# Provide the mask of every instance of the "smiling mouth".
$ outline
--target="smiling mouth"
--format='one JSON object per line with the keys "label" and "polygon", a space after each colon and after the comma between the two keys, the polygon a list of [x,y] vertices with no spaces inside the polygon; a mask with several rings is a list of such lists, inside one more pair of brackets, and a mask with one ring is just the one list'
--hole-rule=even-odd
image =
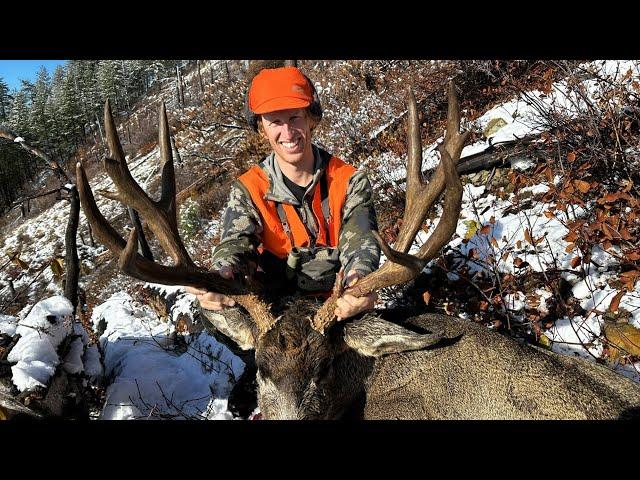
{"label": "smiling mouth", "polygon": [[300,143],[300,139],[298,139],[292,142],[278,142],[286,149],[294,149],[298,147]]}

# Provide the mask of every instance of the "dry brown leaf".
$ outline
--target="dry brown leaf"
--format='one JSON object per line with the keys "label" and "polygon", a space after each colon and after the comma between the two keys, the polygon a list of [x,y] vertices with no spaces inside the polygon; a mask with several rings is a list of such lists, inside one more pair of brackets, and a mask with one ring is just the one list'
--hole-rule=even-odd
{"label": "dry brown leaf", "polygon": [[553,183],[553,180],[554,178],[552,169],[549,167],[547,167],[544,172],[549,184]]}
{"label": "dry brown leaf", "polygon": [[613,322],[605,322],[604,329],[605,336],[609,343],[609,346],[611,350],[611,356],[615,358],[619,357],[623,350],[628,353],[635,356],[640,356],[640,330],[629,324],[617,324]]}
{"label": "dry brown leaf", "polygon": [[590,183],[582,180],[574,180],[574,183],[578,190],[583,193],[587,193],[590,191],[591,187]]}
{"label": "dry brown leaf", "polygon": [[613,240],[620,237],[619,236],[616,231],[612,228],[606,223],[602,223],[602,231],[607,239],[612,240]]}
{"label": "dry brown leaf", "polygon": [[622,290],[617,293],[613,298],[609,306],[608,311],[611,312],[615,312],[618,310],[620,302],[622,298],[626,293],[626,290]]}
{"label": "dry brown leaf", "polygon": [[629,252],[625,254],[625,256],[628,260],[635,261],[640,260],[640,252]]}
{"label": "dry brown leaf", "polygon": [[17,256],[10,261],[17,266],[23,270],[28,270],[29,266],[29,265]]}
{"label": "dry brown leaf", "polygon": [[570,242],[575,242],[579,237],[576,231],[574,230],[572,231],[570,231],[564,238],[565,241]]}
{"label": "dry brown leaf", "polygon": [[529,244],[534,245],[534,243],[528,228],[527,227],[524,231],[524,235],[525,239]]}
{"label": "dry brown leaf", "polygon": [[619,193],[609,193],[597,200],[597,203],[600,204],[608,203],[612,203],[618,200],[620,195]]}
{"label": "dry brown leaf", "polygon": [[581,258],[578,256],[574,257],[573,257],[571,261],[571,266],[572,268],[576,268],[580,263],[581,262]]}
{"label": "dry brown leaf", "polygon": [[64,259],[62,258],[56,258],[51,261],[50,266],[51,269],[53,273],[56,277],[61,277],[64,273]]}
{"label": "dry brown leaf", "polygon": [[569,163],[573,163],[576,159],[576,154],[573,152],[569,152],[567,156],[567,160]]}
{"label": "dry brown leaf", "polygon": [[620,236],[625,240],[630,241],[634,239],[634,238],[626,227],[624,227],[620,229]]}
{"label": "dry brown leaf", "polygon": [[640,276],[640,271],[632,270],[633,271],[624,272],[620,274],[620,279],[625,285],[628,291],[634,290],[635,284]]}
{"label": "dry brown leaf", "polygon": [[429,291],[425,291],[422,296],[423,300],[427,306],[428,305],[430,301],[431,295]]}

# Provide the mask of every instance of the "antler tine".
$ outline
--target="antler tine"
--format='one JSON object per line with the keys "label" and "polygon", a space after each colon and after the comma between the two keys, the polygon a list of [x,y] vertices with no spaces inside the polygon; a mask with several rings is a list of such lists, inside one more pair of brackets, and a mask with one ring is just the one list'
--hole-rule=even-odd
{"label": "antler tine", "polygon": [[[407,134],[408,146],[408,157],[406,203],[402,226],[395,243],[395,249],[399,252],[408,252],[418,231],[421,227],[427,212],[443,191],[445,184],[444,166],[441,162],[427,185],[422,179],[422,153],[416,102],[412,92],[410,90]],[[458,161],[463,148],[471,132],[459,133],[460,121],[458,101],[454,83],[450,81],[448,87],[448,105],[447,124],[444,145],[455,165]]]}
{"label": "antler tine", "polygon": [[419,118],[416,99],[412,88],[410,85],[407,92],[408,100],[407,127],[408,157],[407,166],[406,195],[407,204],[405,212],[411,209],[410,204],[417,196],[418,191],[424,184],[421,173],[422,163],[422,145],[419,126]]}
{"label": "antler tine", "polygon": [[170,138],[169,127],[165,103],[161,100],[159,115],[159,143],[161,163],[161,195],[159,205],[163,210],[167,212],[168,218],[173,221],[175,229],[177,230],[176,199],[176,192],[175,175],[172,150]]}
{"label": "antler tine", "polygon": [[95,234],[98,241],[102,243],[118,257],[118,266],[125,273],[141,280],[156,283],[162,283],[174,285],[182,285],[205,286],[217,280],[214,275],[210,278],[201,276],[197,271],[190,272],[185,269],[162,265],[148,260],[137,253],[137,230],[132,229],[126,242],[108,222],[98,209],[85,172],[79,161],[76,166],[77,187],[84,213]]}
{"label": "antler tine", "polygon": [[110,100],[107,98],[104,108],[104,117],[105,133],[108,146],[110,151],[110,155],[113,159],[126,166],[125,155],[117,133],[117,130],[111,112]]}
{"label": "antler tine", "polygon": [[[391,249],[376,231],[374,235],[388,259],[380,269],[359,280],[355,286],[346,289],[344,293],[359,297],[388,286],[402,284],[415,278],[455,232],[462,199],[462,187],[456,167],[464,144],[468,138],[469,132],[459,134],[460,120],[458,104],[454,84],[450,82],[448,92],[449,103],[447,129],[444,143],[438,147],[441,157],[441,161],[429,184],[425,186],[421,176],[421,148],[419,134],[419,123],[415,98],[409,89],[408,135],[407,198],[403,224],[396,243],[396,250]],[[429,209],[444,189],[446,183],[446,192],[441,219],[433,233],[423,245],[415,256],[407,253]],[[312,322],[312,327],[322,333],[336,321],[334,313],[338,296],[333,294],[319,310]]]}
{"label": "antler tine", "polygon": [[[175,206],[175,182],[168,127],[166,120],[166,112],[161,106],[159,115],[160,133],[159,132],[162,167],[162,180],[163,196],[159,202],[153,202],[131,175],[126,162],[111,113],[109,100],[105,104],[105,129],[112,158],[104,158],[104,167],[118,189],[117,194],[100,192],[109,198],[116,199],[138,211],[147,222],[149,226],[156,236],[162,247],[173,260],[176,265],[195,266],[187,252],[178,233]],[[169,205],[168,209],[163,209],[163,204]],[[167,198],[173,193],[173,200]]]}
{"label": "antler tine", "polygon": [[162,192],[160,201],[154,203],[135,181],[129,172],[107,101],[105,105],[105,129],[112,158],[105,158],[104,166],[118,189],[117,193],[103,192],[106,197],[118,200],[136,209],[144,216],[163,247],[174,258],[175,266],[165,266],[146,259],[137,252],[137,230],[132,228],[127,243],[107,221],[99,211],[82,165],[78,162],[76,169],[79,196],[85,214],[99,241],[109,248],[118,258],[118,266],[123,273],[144,281],[169,285],[184,285],[216,291],[228,295],[247,310],[256,323],[260,336],[269,331],[277,321],[270,312],[269,306],[249,289],[243,278],[226,279],[214,272],[210,272],[195,265],[184,248],[177,229],[175,191],[175,179],[165,104],[160,106],[159,138],[162,166]]}
{"label": "antler tine", "polygon": [[407,253],[417,232],[421,225],[423,219],[414,214],[414,212],[428,209],[428,205],[425,205],[425,197],[419,193],[424,187],[421,170],[422,168],[422,147],[421,143],[417,105],[413,90],[409,86],[408,95],[407,134],[408,152],[406,190],[405,198],[406,202],[402,225],[402,230],[399,234],[396,243],[396,250]]}
{"label": "antler tine", "polygon": [[126,242],[106,220],[97,207],[94,197],[84,170],[80,162],[76,164],[76,180],[78,192],[85,215],[93,230],[98,240],[106,246],[110,250],[118,254],[125,248]]}
{"label": "antler tine", "polygon": [[465,132],[460,135],[460,116],[458,100],[454,82],[451,79],[448,84],[448,103],[447,126],[444,143],[448,152],[455,164],[458,162],[463,148],[471,132]]}

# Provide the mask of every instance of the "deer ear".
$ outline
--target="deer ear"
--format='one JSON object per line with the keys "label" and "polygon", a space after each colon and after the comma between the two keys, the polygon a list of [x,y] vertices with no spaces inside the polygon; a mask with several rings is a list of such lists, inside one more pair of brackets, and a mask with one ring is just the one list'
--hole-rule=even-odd
{"label": "deer ear", "polygon": [[255,348],[257,333],[254,322],[237,308],[230,308],[226,309],[221,312],[217,312],[200,308],[200,311],[204,322],[210,322],[216,330],[230,338],[243,350],[249,350]]}
{"label": "deer ear", "polygon": [[373,315],[368,315],[345,324],[344,339],[346,344],[364,356],[377,357],[388,354],[422,349],[435,344],[442,339],[442,333],[421,334],[413,332],[393,323],[384,320]]}

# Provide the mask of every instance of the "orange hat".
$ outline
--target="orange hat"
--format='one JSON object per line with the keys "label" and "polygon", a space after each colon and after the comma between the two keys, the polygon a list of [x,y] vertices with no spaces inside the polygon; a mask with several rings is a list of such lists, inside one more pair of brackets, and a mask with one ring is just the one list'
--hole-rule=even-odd
{"label": "orange hat", "polygon": [[313,102],[313,91],[310,82],[296,67],[283,67],[272,69],[263,69],[254,77],[249,90],[248,97],[249,109],[256,114],[260,114],[282,110],[307,107]]}

